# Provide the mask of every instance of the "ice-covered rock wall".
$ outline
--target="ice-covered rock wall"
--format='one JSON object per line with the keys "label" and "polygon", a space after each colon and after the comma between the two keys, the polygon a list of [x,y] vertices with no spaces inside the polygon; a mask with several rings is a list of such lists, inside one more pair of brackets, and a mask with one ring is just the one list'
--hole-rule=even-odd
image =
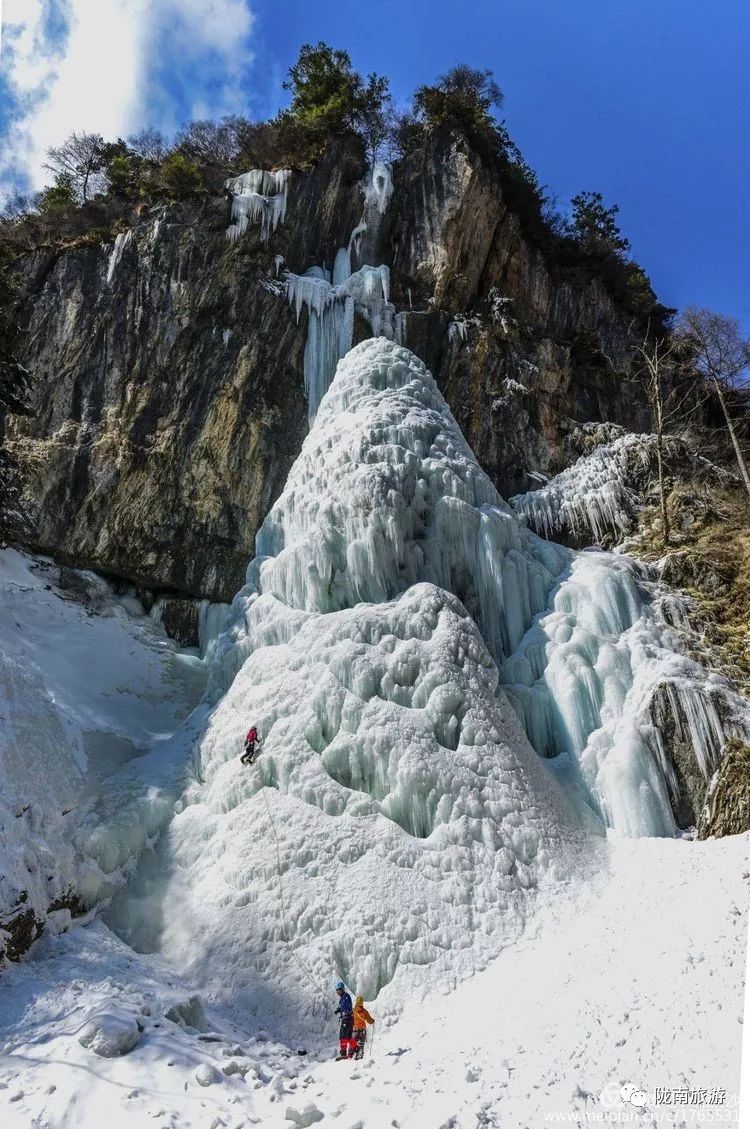
{"label": "ice-covered rock wall", "polygon": [[598,447],[589,455],[577,461],[539,489],[514,496],[509,502],[525,523],[538,534],[550,538],[571,537],[582,544],[601,544],[609,540],[621,540],[631,529],[634,516],[639,508],[639,497],[633,486],[632,463],[636,462],[643,474],[649,474],[653,462],[655,437],[626,434]]}
{"label": "ice-covered rock wall", "polygon": [[[633,434],[614,424],[589,424],[577,426],[569,440],[572,448],[582,445],[585,452],[567,468],[539,488],[510,498],[510,503],[523,522],[540,535],[578,547],[619,543],[633,531],[639,512],[647,502],[655,502],[658,478],[657,437],[652,434]],[[691,477],[695,483],[710,489],[731,483],[731,475],[696,453],[685,440],[667,434],[662,441],[662,456],[665,475],[681,480]]]}

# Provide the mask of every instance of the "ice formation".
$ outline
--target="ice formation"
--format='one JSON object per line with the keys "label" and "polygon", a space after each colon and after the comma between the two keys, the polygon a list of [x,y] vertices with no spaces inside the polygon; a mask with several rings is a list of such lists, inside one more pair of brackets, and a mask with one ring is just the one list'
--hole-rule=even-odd
{"label": "ice formation", "polygon": [[205,684],[205,673],[196,657],[181,654],[162,632],[158,632],[135,599],[119,599],[102,579],[90,573],[68,572],[64,587],[57,567],[7,548],[0,552],[0,616],[4,625],[0,672],[0,852],[0,917],[5,917],[23,892],[27,896],[23,905],[43,920],[50,905],[71,893],[91,903],[122,882],[122,867],[136,858],[149,836],[159,829],[171,808],[153,775],[148,784],[136,773],[154,744],[161,746],[194,706]]}
{"label": "ice formation", "polygon": [[124,251],[131,239],[132,235],[132,228],[125,232],[121,232],[116,235],[114,244],[108,260],[107,277],[107,283],[111,284]]}
{"label": "ice formation", "polygon": [[332,273],[324,267],[312,266],[304,275],[286,274],[287,297],[299,320],[303,306],[308,312],[308,329],[304,357],[304,379],[310,423],[314,420],[319,404],[333,377],[338,361],[352,348],[355,312],[367,321],[375,337],[382,335],[401,342],[404,321],[389,301],[390,273],[388,267],[363,265],[355,272],[351,261],[360,254],[361,241],[369,229],[377,229],[380,217],[385,214],[393,189],[390,166],[377,161],[369,170],[362,188],[364,207],[362,218],[351,234],[346,246],[340,247],[335,256]]}
{"label": "ice formation", "polygon": [[510,503],[524,522],[543,537],[568,537],[581,544],[601,544],[608,540],[621,541],[630,531],[641,503],[634,485],[656,474],[656,437],[651,435],[635,435],[609,425],[605,429],[616,436],[599,445],[588,455],[581,458],[539,489],[518,495],[510,499]]}
{"label": "ice formation", "polygon": [[[274,1009],[296,1009],[302,987],[288,945],[319,978],[334,968],[367,997],[448,957],[457,946],[493,952],[518,928],[530,890],[547,874],[565,875],[589,831],[608,825],[625,834],[672,835],[668,759],[656,741],[651,712],[655,690],[665,684],[694,718],[696,740],[712,723],[709,709],[700,720],[699,669],[678,653],[679,643],[657,611],[647,576],[633,563],[604,552],[579,554],[544,541],[525,528],[482,472],[425,366],[404,348],[384,338],[362,342],[341,362],[283,492],[260,529],[246,584],[232,605],[230,626],[212,646],[209,711],[195,751],[195,773],[152,861],[145,860],[139,894],[114,921],[137,946],[156,946],[220,996],[228,991],[250,1008],[268,1006],[268,975],[275,983]],[[266,736],[263,755],[250,772],[237,761],[243,734],[252,719]]]}
{"label": "ice formation", "polygon": [[288,274],[286,281],[288,299],[299,319],[303,306],[308,310],[308,329],[304,357],[304,376],[310,422],[314,420],[320,402],[329,385],[339,359],[352,348],[355,312],[367,320],[375,337],[384,334],[390,338],[399,338],[400,326],[394,308],[388,301],[390,279],[389,268],[365,266],[351,274],[349,252],[341,248],[337,255],[332,283],[320,268],[313,268],[303,276]]}
{"label": "ice formation", "polygon": [[370,209],[376,209],[381,216],[385,214],[394,189],[391,168],[386,162],[376,161],[368,170],[367,177],[363,186],[363,191],[366,211]]}
{"label": "ice formation", "polygon": [[[713,714],[727,688],[681,654],[680,635],[663,619],[650,576],[634,562],[607,553],[578,554],[540,539],[524,528],[480,469],[428,371],[409,351],[382,340],[359,345],[343,362],[282,494],[260,529],[248,590],[235,601],[238,609],[261,593],[281,600],[285,608],[326,613],[361,603],[390,600],[421,580],[457,594],[478,625],[535,748],[544,757],[562,756],[567,778],[607,824],[626,834],[672,834],[675,828],[668,797],[674,781],[650,715],[651,700],[658,687],[668,683],[682,715],[706,718],[691,728],[699,764],[716,762],[714,731]],[[234,629],[220,641],[213,679],[219,690],[229,682],[255,644],[239,613]],[[269,621],[256,628],[268,642]],[[283,623],[286,632],[295,619],[290,609]]]}
{"label": "ice formation", "polygon": [[[321,614],[290,609],[274,596],[262,595],[241,613],[256,645],[212,713],[196,753],[196,780],[162,838],[157,867],[146,867],[140,903],[129,896],[124,914],[113,918],[122,934],[138,947],[155,945],[214,995],[230,995],[242,1008],[267,1010],[273,991],[273,1008],[281,1027],[316,998],[291,957],[294,951],[320,983],[335,969],[371,999],[398,975],[414,981],[429,964],[448,969],[454,951],[475,948],[477,960],[516,935],[525,917],[528,894],[546,874],[564,875],[564,859],[582,837],[563,790],[528,744],[513,709],[497,690],[497,671],[472,620],[455,597],[431,585],[416,584],[396,600]],[[236,759],[250,717],[266,736],[263,755],[251,771]],[[280,903],[275,834],[278,838],[283,899]],[[153,881],[154,871],[169,875],[165,885]]]}
{"label": "ice formation", "polygon": [[663,719],[670,714],[680,735],[690,743],[704,777],[709,780],[728,734],[745,732],[743,705],[721,677],[710,674],[684,654],[680,635],[664,620],[651,575],[637,562],[611,554],[588,552],[574,556],[571,569],[553,594],[550,610],[531,627],[517,652],[502,665],[501,681],[517,708],[532,743],[541,755],[558,757],[559,770],[573,788],[581,787],[607,825],[626,835],[673,835],[676,829],[669,796],[678,797],[675,770],[653,716],[659,702]]}
{"label": "ice formation", "polygon": [[233,244],[246,232],[249,226],[260,223],[262,242],[267,242],[271,234],[285,218],[287,205],[288,183],[292,173],[288,168],[272,172],[255,169],[236,177],[228,179],[225,186],[232,195],[231,223],[227,229],[227,237]]}
{"label": "ice formation", "polygon": [[[341,364],[281,497],[261,529],[247,585],[234,601],[232,625],[214,647],[211,674],[212,709],[195,752],[195,777],[162,839],[156,868],[145,859],[141,898],[114,912],[116,925],[139,946],[153,945],[220,993],[230,991],[249,1008],[262,1007],[269,974],[277,985],[277,1007],[298,1008],[301,986],[286,941],[319,978],[334,966],[368,996],[434,962],[446,967],[455,948],[495,951],[522,926],[528,892],[547,874],[562,875],[584,836],[575,804],[528,742],[514,709],[497,687],[498,670],[476,625],[451,587],[494,627],[496,647],[517,647],[568,555],[525,530],[481,472],[426,368],[409,352],[382,338],[359,345]],[[236,758],[250,718],[265,736],[264,754],[250,772]],[[280,907],[274,829],[278,835],[285,906]],[[154,871],[169,875],[166,887],[152,881]],[[505,597],[506,614],[494,611]]]}

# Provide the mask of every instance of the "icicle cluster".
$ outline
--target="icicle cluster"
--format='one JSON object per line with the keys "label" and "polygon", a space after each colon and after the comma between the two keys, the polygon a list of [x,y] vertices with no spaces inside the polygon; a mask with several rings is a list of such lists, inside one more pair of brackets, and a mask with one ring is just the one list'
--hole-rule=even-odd
{"label": "icicle cluster", "polygon": [[233,244],[247,231],[248,227],[260,223],[262,241],[267,242],[270,235],[285,218],[287,203],[288,184],[292,170],[284,169],[273,172],[255,169],[237,177],[228,179],[224,185],[233,194],[231,218],[232,222],[227,229],[226,236]]}
{"label": "icicle cluster", "polygon": [[346,264],[340,250],[334,268],[334,283],[321,268],[312,268],[305,276],[288,275],[286,280],[288,300],[294,308],[298,321],[303,305],[309,312],[308,330],[304,358],[304,376],[310,422],[314,419],[321,400],[329,385],[339,359],[352,349],[355,311],[367,321],[374,335],[400,340],[402,322],[389,301],[389,267],[364,266],[352,274],[349,269],[349,256],[346,251]]}
{"label": "icicle cluster", "polygon": [[640,504],[633,483],[650,475],[655,465],[655,436],[626,434],[603,444],[562,472],[540,489],[517,495],[510,499],[510,503],[524,522],[543,537],[568,537],[580,544],[600,544],[608,539],[618,541],[628,534]]}
{"label": "icicle cluster", "polygon": [[515,496],[509,501],[524,522],[543,537],[571,536],[580,542],[600,544],[608,538],[620,539],[628,533],[638,506],[638,496],[631,486],[631,465],[634,457],[641,462],[643,469],[648,470],[651,460],[649,436],[626,435],[599,447],[590,455],[579,460],[540,489]]}
{"label": "icicle cluster", "polygon": [[352,259],[359,255],[362,237],[386,211],[393,189],[390,166],[378,161],[370,168],[362,189],[364,200],[364,214],[345,245],[336,252],[332,272],[321,266],[313,266],[303,275],[288,274],[286,280],[288,301],[293,305],[298,321],[304,305],[309,313],[308,330],[304,358],[304,378],[310,423],[314,420],[319,404],[333,377],[337,362],[352,348],[355,312],[367,321],[374,336],[384,336],[401,342],[404,320],[389,301],[390,272],[387,266],[363,266],[353,272]]}

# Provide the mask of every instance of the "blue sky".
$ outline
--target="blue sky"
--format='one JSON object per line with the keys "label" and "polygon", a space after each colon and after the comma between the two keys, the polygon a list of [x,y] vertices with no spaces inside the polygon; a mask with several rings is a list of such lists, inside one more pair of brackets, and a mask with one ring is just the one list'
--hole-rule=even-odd
{"label": "blue sky", "polygon": [[[595,189],[620,206],[620,223],[665,303],[680,306],[691,301],[735,314],[750,328],[750,289],[746,281],[749,245],[746,184],[750,176],[750,84],[746,78],[750,46],[750,5],[740,0],[469,0],[462,5],[446,0],[382,0],[374,5],[350,0],[42,0],[5,0],[4,12],[37,6],[58,29],[73,17],[81,31],[78,55],[85,55],[87,20],[117,20],[118,56],[100,50],[102,73],[87,84],[99,91],[97,108],[83,109],[92,99],[63,46],[63,79],[49,90],[46,131],[35,124],[37,149],[53,130],[134,126],[154,120],[169,128],[188,116],[238,110],[264,117],[285,102],[281,81],[302,42],[323,39],[349,50],[357,69],[389,74],[396,98],[406,103],[413,89],[459,61],[492,69],[505,94],[504,116],[512,134],[541,178],[564,201],[581,188]],[[89,112],[104,118],[104,125],[83,124],[79,119]]]}

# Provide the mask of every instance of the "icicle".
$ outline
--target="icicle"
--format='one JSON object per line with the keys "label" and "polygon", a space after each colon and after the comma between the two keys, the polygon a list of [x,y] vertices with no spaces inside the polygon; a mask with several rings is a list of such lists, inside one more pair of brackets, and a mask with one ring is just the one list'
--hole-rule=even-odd
{"label": "icicle", "polygon": [[227,237],[233,244],[245,233],[248,227],[260,222],[262,242],[267,242],[271,234],[285,218],[287,203],[288,183],[292,170],[286,169],[271,172],[255,169],[225,182],[225,186],[233,195],[231,217],[232,221],[226,232]]}
{"label": "icicle", "polygon": [[[314,419],[319,404],[332,379],[338,362],[352,347],[355,312],[367,320],[374,335],[385,335],[391,339],[395,338],[394,310],[388,301],[390,274],[388,266],[373,267],[365,266],[332,284],[326,281],[322,268],[312,268],[303,276],[289,274],[286,279],[287,297],[299,321],[303,306],[308,309],[309,316],[304,358],[304,378],[310,422]],[[341,249],[337,255],[334,270],[334,281],[343,275],[349,261],[347,249]]]}
{"label": "icicle", "polygon": [[[364,266],[352,271],[352,256],[359,256],[362,237],[368,230],[367,213],[374,214],[373,224],[377,230],[379,216],[384,215],[393,190],[391,168],[382,162],[375,162],[362,186],[365,203],[365,214],[352,232],[347,245],[339,248],[335,257],[332,274],[322,267],[311,267],[302,275],[286,275],[286,293],[298,320],[304,305],[308,311],[308,333],[304,355],[304,377],[310,423],[314,418],[319,404],[333,377],[338,360],[350,350],[353,341],[355,312],[367,321],[374,335],[401,340],[405,324],[389,301],[390,273],[388,266]],[[264,187],[256,169],[242,185],[243,190],[258,191]]]}
{"label": "icicle", "polygon": [[334,263],[332,280],[334,287],[343,284],[351,276],[351,264],[350,245],[345,248],[339,248]]}

